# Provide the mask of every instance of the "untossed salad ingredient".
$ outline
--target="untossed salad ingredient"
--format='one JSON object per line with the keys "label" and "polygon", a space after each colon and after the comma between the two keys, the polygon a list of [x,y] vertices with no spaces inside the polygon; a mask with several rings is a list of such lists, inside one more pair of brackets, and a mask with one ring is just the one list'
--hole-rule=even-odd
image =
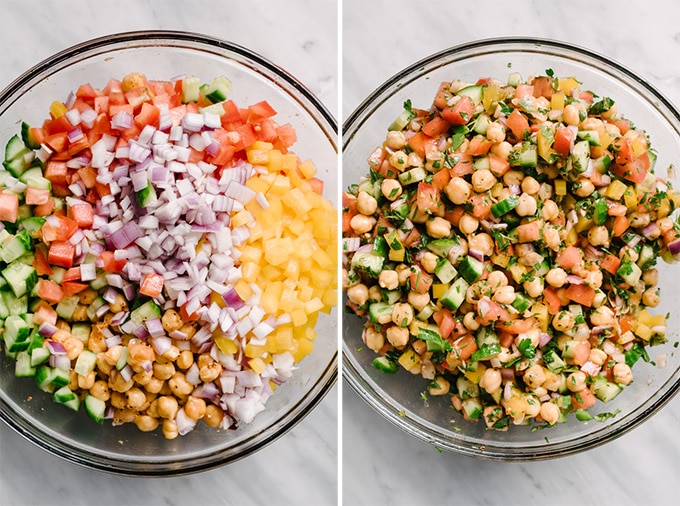
{"label": "untossed salad ingredient", "polygon": [[26,124],[7,143],[0,183],[0,316],[5,355],[16,360],[16,376],[34,377],[39,388],[52,394],[55,401],[77,411],[83,405],[95,422],[134,423],[142,432],[160,428],[167,439],[186,434],[201,420],[210,426],[224,429],[251,422],[275,389],[292,375],[296,364],[312,351],[318,313],[329,312],[335,303],[337,260],[337,212],[323,194],[323,184],[311,160],[302,160],[290,149],[297,139],[293,126],[275,122],[276,112],[266,100],[243,108],[227,98],[232,82],[221,76],[206,85],[192,75],[169,81],[154,81],[137,72],[110,81],[100,90],[87,83],[49,107],[49,117],[39,127]]}
{"label": "untossed salad ingredient", "polygon": [[372,365],[389,374],[401,368],[428,380],[427,394],[449,396],[453,407],[469,420],[482,420],[491,429],[507,430],[510,425],[537,422],[548,425],[564,421],[571,411],[581,420],[594,417],[588,410],[599,401],[609,402],[634,380],[632,368],[637,359],[649,360],[647,347],[665,342],[666,317],[649,310],[659,304],[657,258],[673,261],[680,255],[680,226],[671,216],[680,204],[680,194],[653,169],[656,155],[647,136],[619,111],[614,99],[585,91],[574,77],[558,77],[551,70],[525,81],[514,72],[505,83],[490,77],[471,83],[455,80],[441,84],[430,109],[419,109],[409,102],[389,128],[384,142],[369,155],[367,175],[343,193],[343,282],[348,309],[365,319],[362,340],[377,355]]}

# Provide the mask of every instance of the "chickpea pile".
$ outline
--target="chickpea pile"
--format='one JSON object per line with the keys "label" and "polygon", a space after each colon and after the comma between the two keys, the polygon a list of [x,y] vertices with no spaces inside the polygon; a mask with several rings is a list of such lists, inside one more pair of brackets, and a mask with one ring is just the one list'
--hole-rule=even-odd
{"label": "chickpea pile", "polygon": [[550,72],[524,80],[513,74],[507,83],[487,78],[472,84],[458,80],[442,83],[430,109],[415,109],[407,101],[404,112],[392,123],[384,141],[368,158],[370,173],[344,193],[344,247],[343,280],[347,307],[364,320],[362,340],[377,355],[372,364],[387,374],[404,370],[428,380],[427,394],[447,397],[466,420],[483,420],[489,429],[507,430],[511,424],[556,424],[575,412],[578,419],[592,418],[588,410],[599,401],[608,402],[633,381],[632,365],[646,354],[646,347],[666,342],[665,316],[649,313],[659,302],[657,258],[670,259],[669,245],[678,240],[678,224],[672,220],[680,199],[669,183],[653,174],[655,156],[645,134],[620,114],[614,100],[583,91],[575,78],[558,78]]}

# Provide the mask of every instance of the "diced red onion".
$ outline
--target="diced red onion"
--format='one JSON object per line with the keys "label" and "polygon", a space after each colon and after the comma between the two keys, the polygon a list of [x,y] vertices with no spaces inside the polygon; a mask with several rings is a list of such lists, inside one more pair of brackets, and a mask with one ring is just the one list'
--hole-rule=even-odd
{"label": "diced red onion", "polygon": [[132,127],[134,122],[134,116],[126,111],[118,111],[111,119],[111,128],[115,130],[124,130],[128,129]]}
{"label": "diced red onion", "polygon": [[678,238],[668,244],[668,249],[670,253],[674,256],[680,254],[680,238]]}
{"label": "diced red onion", "polygon": [[52,355],[66,355],[67,351],[63,344],[57,341],[47,340],[49,341],[45,341],[45,347],[49,350]]}
{"label": "diced red onion", "polygon": [[132,368],[129,364],[126,364],[119,372],[121,376],[125,382],[129,382],[132,378],[134,374],[134,372]]}
{"label": "diced red onion", "polygon": [[162,336],[156,336],[151,339],[151,344],[154,350],[158,356],[164,355],[172,346],[172,340],[166,336],[160,335]]}
{"label": "diced red onion", "polygon": [[58,329],[56,326],[51,323],[47,322],[42,322],[38,328],[38,332],[44,337],[49,338],[54,336]]}
{"label": "diced red onion", "polygon": [[57,355],[51,354],[48,360],[49,366],[53,367],[68,371],[71,367],[71,361],[66,354],[61,354]]}

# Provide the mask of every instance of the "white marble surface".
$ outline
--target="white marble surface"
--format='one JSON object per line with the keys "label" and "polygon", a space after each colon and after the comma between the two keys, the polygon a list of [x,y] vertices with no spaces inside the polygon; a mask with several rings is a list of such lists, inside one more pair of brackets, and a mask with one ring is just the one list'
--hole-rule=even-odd
{"label": "white marble surface", "polygon": [[[333,1],[159,1],[118,0],[111,2],[76,0],[0,0],[0,88],[43,59],[58,51],[90,38],[121,31],[145,29],[173,29],[199,32],[229,40],[258,52],[291,72],[320,98],[333,114],[337,114],[337,4]],[[258,453],[225,467],[193,475],[164,479],[138,479],[121,477],[88,470],[61,460],[34,446],[0,423],[0,506],[38,505],[168,505],[267,504],[324,505],[337,504],[337,473],[338,389],[337,385],[312,413],[290,432]]]}
{"label": "white marble surface", "polygon": [[[406,435],[371,409],[344,382],[342,393],[342,466],[343,502],[348,505],[430,505],[451,504],[476,505],[510,505],[541,504],[552,505],[593,504],[669,506],[680,502],[680,395],[645,425],[600,448],[578,455],[537,463],[498,463],[438,452],[434,447]],[[345,119],[367,94],[399,70],[441,49],[477,39],[507,36],[531,36],[561,39],[609,55],[651,82],[674,103],[680,106],[680,30],[677,23],[680,7],[676,0],[595,1],[489,0],[476,2],[343,0],[343,35],[342,114]]]}

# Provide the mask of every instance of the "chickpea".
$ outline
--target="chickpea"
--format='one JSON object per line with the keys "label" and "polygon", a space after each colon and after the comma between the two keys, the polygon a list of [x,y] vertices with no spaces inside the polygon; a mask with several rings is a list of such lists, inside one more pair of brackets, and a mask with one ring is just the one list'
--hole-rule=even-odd
{"label": "chickpea", "polygon": [[520,259],[520,263],[525,266],[532,267],[537,265],[543,262],[544,258],[542,255],[534,251],[531,251],[525,255]]}
{"label": "chickpea", "polygon": [[561,242],[559,231],[557,228],[549,224],[545,224],[543,228],[543,239],[546,246],[550,249],[556,252],[560,250]]}
{"label": "chickpea", "polygon": [[609,232],[605,225],[595,226],[588,230],[588,240],[591,245],[596,246],[609,246],[610,239],[609,238]]}
{"label": "chickpea", "polygon": [[146,402],[146,397],[144,393],[140,388],[136,387],[132,387],[124,393],[126,401],[126,408],[134,409],[138,409],[142,407]]}
{"label": "chickpea", "polygon": [[368,290],[368,299],[369,301],[373,301],[380,302],[382,299],[382,292],[379,286],[380,285],[372,285]]}
{"label": "chickpea", "polygon": [[487,139],[494,143],[500,143],[504,141],[506,136],[505,129],[499,122],[495,121],[490,123],[487,127],[486,134]]}
{"label": "chickpea", "polygon": [[174,419],[179,409],[179,405],[177,399],[171,396],[160,396],[156,402],[158,415],[163,418],[170,419]]}
{"label": "chickpea", "polygon": [[426,292],[421,294],[410,290],[407,296],[407,301],[412,305],[415,310],[420,311],[428,305],[430,301],[430,296],[428,292]]}
{"label": "chickpea", "polygon": [[158,419],[152,417],[148,415],[139,415],[135,417],[134,422],[138,429],[143,432],[149,432],[154,431],[158,427],[159,423]]}
{"label": "chickpea", "polygon": [[641,212],[634,212],[629,215],[630,225],[633,228],[643,228],[648,225],[649,225],[651,221],[651,217],[649,213],[645,212],[639,213]]}
{"label": "chickpea", "polygon": [[568,332],[574,327],[575,323],[575,319],[574,315],[570,311],[562,310],[553,317],[552,322],[552,327],[561,332]]}
{"label": "chickpea", "polygon": [[497,288],[494,292],[492,299],[500,304],[504,304],[508,305],[512,303],[515,299],[516,295],[513,286],[508,285]]}
{"label": "chickpea", "polygon": [[66,350],[66,356],[72,361],[76,359],[84,349],[84,343],[77,338],[70,336],[63,341],[62,344]]}
{"label": "chickpea", "polygon": [[75,322],[83,322],[88,320],[89,318],[87,314],[87,306],[82,305],[78,305],[74,311],[71,320]]}
{"label": "chickpea", "polygon": [[559,216],[559,208],[553,200],[549,199],[543,202],[542,212],[542,216],[545,221],[551,221],[555,219]]}
{"label": "chickpea", "polygon": [[603,275],[601,270],[597,269],[588,272],[585,277],[585,283],[592,288],[596,289],[601,287],[603,280]]}
{"label": "chickpea", "polygon": [[501,373],[497,368],[490,367],[485,369],[480,378],[479,383],[479,387],[484,389],[487,393],[492,394],[500,389],[502,382],[502,377]]}
{"label": "chickpea", "polygon": [[594,326],[604,326],[613,325],[615,320],[615,316],[613,310],[607,306],[603,306],[598,308],[591,312],[590,317],[590,323]]}
{"label": "chickpea", "polygon": [[544,287],[543,279],[535,275],[532,279],[524,281],[523,286],[526,293],[531,297],[537,298],[543,293]]}
{"label": "chickpea", "polygon": [[540,331],[537,329],[531,329],[526,332],[516,335],[514,342],[516,346],[519,346],[522,341],[529,340],[531,346],[538,346],[540,338]]}
{"label": "chickpea", "polygon": [[536,417],[540,412],[541,403],[538,398],[534,395],[525,395],[523,398],[525,405],[525,412],[526,416],[531,417]]}
{"label": "chickpea", "polygon": [[98,297],[98,293],[94,290],[90,288],[87,288],[78,294],[79,300],[79,304],[87,306],[91,304]]}
{"label": "chickpea", "polygon": [[433,396],[437,396],[444,395],[448,394],[450,390],[450,382],[441,376],[437,376],[428,386],[428,391],[429,395]]}
{"label": "chickpea", "polygon": [[113,302],[109,304],[110,311],[113,313],[117,313],[122,311],[126,311],[128,309],[128,305],[126,300],[122,294],[117,293],[115,298]]}
{"label": "chickpea", "polygon": [[379,332],[372,326],[367,326],[369,327],[365,327],[362,333],[362,339],[366,346],[373,351],[377,352],[384,346],[385,342],[385,337],[383,333]]}
{"label": "chickpea", "polygon": [[359,235],[366,233],[372,230],[376,222],[375,218],[371,217],[361,214],[355,214],[350,221],[350,225],[354,232]]}
{"label": "chickpea", "polygon": [[569,104],[564,107],[563,112],[563,121],[568,125],[577,126],[580,122],[580,118],[579,109],[573,104]]}
{"label": "chickpea", "polygon": [[580,197],[586,197],[590,195],[594,192],[595,188],[593,183],[590,180],[585,179],[575,182],[572,186],[572,193]]}
{"label": "chickpea", "polygon": [[404,171],[408,165],[407,161],[408,159],[408,154],[401,150],[398,150],[389,155],[388,160],[389,164],[400,172]]}
{"label": "chickpea", "polygon": [[158,361],[153,364],[153,368],[154,376],[159,379],[163,380],[167,380],[171,378],[175,373],[175,367],[173,363],[169,362],[160,362]]}
{"label": "chickpea", "polygon": [[545,381],[546,381],[547,377],[544,370],[542,366],[538,364],[534,364],[525,370],[523,378],[525,383],[532,389],[542,386]]}
{"label": "chickpea", "polygon": [[544,373],[546,374],[546,378],[542,385],[542,387],[549,391],[557,391],[561,388],[563,384],[564,376],[560,374],[560,375],[546,369],[544,369]]}
{"label": "chickpea", "polygon": [[133,379],[135,383],[141,386],[146,386],[153,377],[153,370],[149,371],[145,370],[138,373],[133,374]]}
{"label": "chickpea", "polygon": [[122,354],[124,347],[121,345],[114,345],[108,349],[104,355],[105,359],[110,365],[115,366]]}
{"label": "chickpea", "polygon": [[[611,136],[616,137],[620,136],[621,134],[620,129],[615,125],[611,123],[605,123],[604,126],[604,131]],[[605,114],[604,112],[603,115]]]}
{"label": "chickpea", "polygon": [[347,290],[347,295],[348,299],[359,306],[363,306],[368,300],[369,294],[367,286],[362,283],[360,283],[351,287]]}
{"label": "chickpea", "polygon": [[127,345],[129,353],[127,363],[137,372],[143,369],[144,364],[148,362],[153,362],[156,358],[155,352],[151,346],[137,340],[130,340]]}
{"label": "chickpea", "polygon": [[481,193],[491,189],[497,182],[496,178],[489,170],[485,169],[481,169],[475,171],[472,175],[472,187],[476,192]]}
{"label": "chickpea", "polygon": [[396,130],[392,131],[389,131],[386,137],[386,144],[390,149],[394,150],[398,150],[403,149],[406,144],[406,139],[405,134],[401,131]]}
{"label": "chickpea", "polygon": [[189,368],[193,364],[194,360],[193,353],[189,350],[185,350],[180,353],[175,362],[176,367],[185,370]]}
{"label": "chickpea", "polygon": [[394,269],[398,272],[399,284],[401,286],[405,285],[410,278],[411,272],[410,267],[404,264],[400,264]]}
{"label": "chickpea", "polygon": [[167,309],[164,313],[161,319],[162,326],[167,333],[170,333],[177,330],[181,328],[182,324],[182,320],[179,313],[173,309]]}
{"label": "chickpea", "polygon": [[83,375],[77,374],[77,384],[78,388],[85,390],[90,390],[93,386],[95,382],[96,378],[96,374],[94,371],[90,371],[87,375]]}
{"label": "chickpea", "polygon": [[220,377],[223,369],[221,363],[215,360],[213,357],[206,353],[199,355],[197,363],[199,370],[199,378],[205,383],[213,381]]}
{"label": "chickpea", "polygon": [[494,270],[488,274],[487,278],[487,282],[489,286],[493,289],[504,286],[508,285],[509,281],[505,273],[499,270]]}
{"label": "chickpea", "polygon": [[378,207],[377,200],[371,195],[365,191],[360,191],[358,194],[356,204],[358,212],[364,215],[368,215],[369,216],[375,213]]}
{"label": "chickpea", "polygon": [[406,303],[397,302],[394,306],[392,313],[392,322],[396,325],[404,328],[409,326],[413,320],[414,316],[413,308],[410,304]]}
{"label": "chickpea", "polygon": [[458,227],[461,233],[468,235],[474,233],[478,228],[479,224],[479,220],[475,217],[468,213],[464,213],[460,218],[459,222]]}
{"label": "chickpea", "polygon": [[174,420],[164,420],[162,424],[162,431],[164,438],[169,440],[174,439],[179,436],[177,424]]}
{"label": "chickpea", "polygon": [[661,234],[664,234],[674,227],[673,219],[672,221],[669,217],[665,217],[658,220],[657,219],[657,224],[660,228]]}
{"label": "chickpea", "polygon": [[88,350],[97,353],[104,353],[107,349],[105,338],[101,331],[103,323],[98,323],[93,325],[92,325],[87,345]]}
{"label": "chickpea", "polygon": [[602,366],[606,362],[607,358],[607,354],[602,350],[598,348],[591,348],[589,355],[589,361],[597,365]]}
{"label": "chickpea", "polygon": [[419,167],[423,165],[423,160],[418,153],[414,152],[410,152],[408,156],[407,161],[408,166],[415,167]]}
{"label": "chickpea", "polygon": [[642,297],[642,303],[649,307],[657,307],[660,301],[659,292],[657,288],[649,288],[643,292]]}
{"label": "chickpea", "polygon": [[402,195],[403,191],[402,187],[398,180],[385,178],[381,184],[381,191],[385,198],[391,201],[394,201]]}
{"label": "chickpea", "polygon": [[482,254],[486,256],[491,256],[494,252],[495,248],[495,244],[493,238],[489,234],[485,233],[478,233],[468,238],[468,248],[473,249],[478,251]]}
{"label": "chickpea", "polygon": [[549,401],[541,403],[540,414],[541,418],[549,425],[553,425],[557,423],[560,417],[560,410],[558,406],[554,403]]}
{"label": "chickpea", "polygon": [[132,72],[132,73],[125,75],[121,83],[121,87],[123,92],[127,92],[140,87],[145,86],[147,82],[144,74],[137,72]]}
{"label": "chickpea", "polygon": [[536,179],[531,176],[527,176],[522,180],[521,187],[522,191],[527,194],[533,196],[539,193],[540,185]]}
{"label": "chickpea", "polygon": [[429,235],[434,238],[443,238],[448,237],[451,233],[451,229],[452,225],[450,221],[440,217],[436,217],[429,219],[426,223],[426,228]]}
{"label": "chickpea", "polygon": [[164,380],[159,379],[155,377],[151,377],[148,383],[144,384],[144,388],[147,392],[156,394],[160,392],[166,384]]}
{"label": "chickpea", "polygon": [[645,271],[644,271],[642,275],[642,279],[646,286],[652,287],[658,285],[658,270],[655,268],[651,268]]}
{"label": "chickpea", "polygon": [[109,388],[107,382],[103,380],[96,380],[89,390],[89,394],[105,402],[109,400],[111,396]]}
{"label": "chickpea", "polygon": [[177,396],[182,397],[190,394],[194,390],[194,386],[186,380],[184,373],[180,372],[175,372],[175,374],[168,380],[168,384],[172,392]]}
{"label": "chickpea", "polygon": [[[429,273],[433,273],[435,270],[439,261],[439,257],[432,252],[426,251],[420,259],[420,263],[424,270]],[[398,277],[397,279],[397,285],[398,283]]]}
{"label": "chickpea", "polygon": [[504,160],[507,160],[513,148],[511,144],[506,141],[502,141],[502,142],[495,144],[491,147],[490,152]]}
{"label": "chickpea", "polygon": [[532,216],[536,214],[537,210],[537,203],[536,199],[532,196],[526,193],[522,193],[518,198],[519,202],[518,206],[514,209],[519,216]]}
{"label": "chickpea", "polygon": [[571,373],[567,376],[566,383],[567,388],[572,392],[578,392],[586,388],[586,374],[582,371],[579,370]]}
{"label": "chickpea", "polygon": [[621,362],[614,365],[612,372],[613,372],[615,382],[619,384],[626,385],[632,382],[633,378],[632,371],[630,367],[624,362]]}
{"label": "chickpea", "polygon": [[138,415],[137,411],[130,409],[115,409],[113,416],[113,425],[121,425],[127,423],[132,423]]}
{"label": "chickpea", "polygon": [[209,426],[214,428],[218,427],[222,424],[224,417],[224,411],[217,406],[213,404],[208,404],[206,407],[206,411],[203,419],[205,423]]}
{"label": "chickpea", "polygon": [[111,374],[109,377],[109,386],[111,390],[121,393],[125,392],[131,388],[134,384],[134,380],[130,379],[131,380],[126,381],[121,373],[115,369],[112,369]]}
{"label": "chickpea", "polygon": [[388,328],[385,333],[387,339],[389,343],[397,349],[401,349],[408,344],[410,336],[408,328],[403,328],[395,325]]}
{"label": "chickpea", "polygon": [[474,312],[470,311],[465,314],[463,318],[463,325],[468,329],[472,331],[476,331],[480,326],[479,322],[476,319]]}
{"label": "chickpea", "polygon": [[186,415],[190,418],[194,420],[200,420],[205,416],[207,407],[204,399],[190,395],[187,399],[184,408]]}

